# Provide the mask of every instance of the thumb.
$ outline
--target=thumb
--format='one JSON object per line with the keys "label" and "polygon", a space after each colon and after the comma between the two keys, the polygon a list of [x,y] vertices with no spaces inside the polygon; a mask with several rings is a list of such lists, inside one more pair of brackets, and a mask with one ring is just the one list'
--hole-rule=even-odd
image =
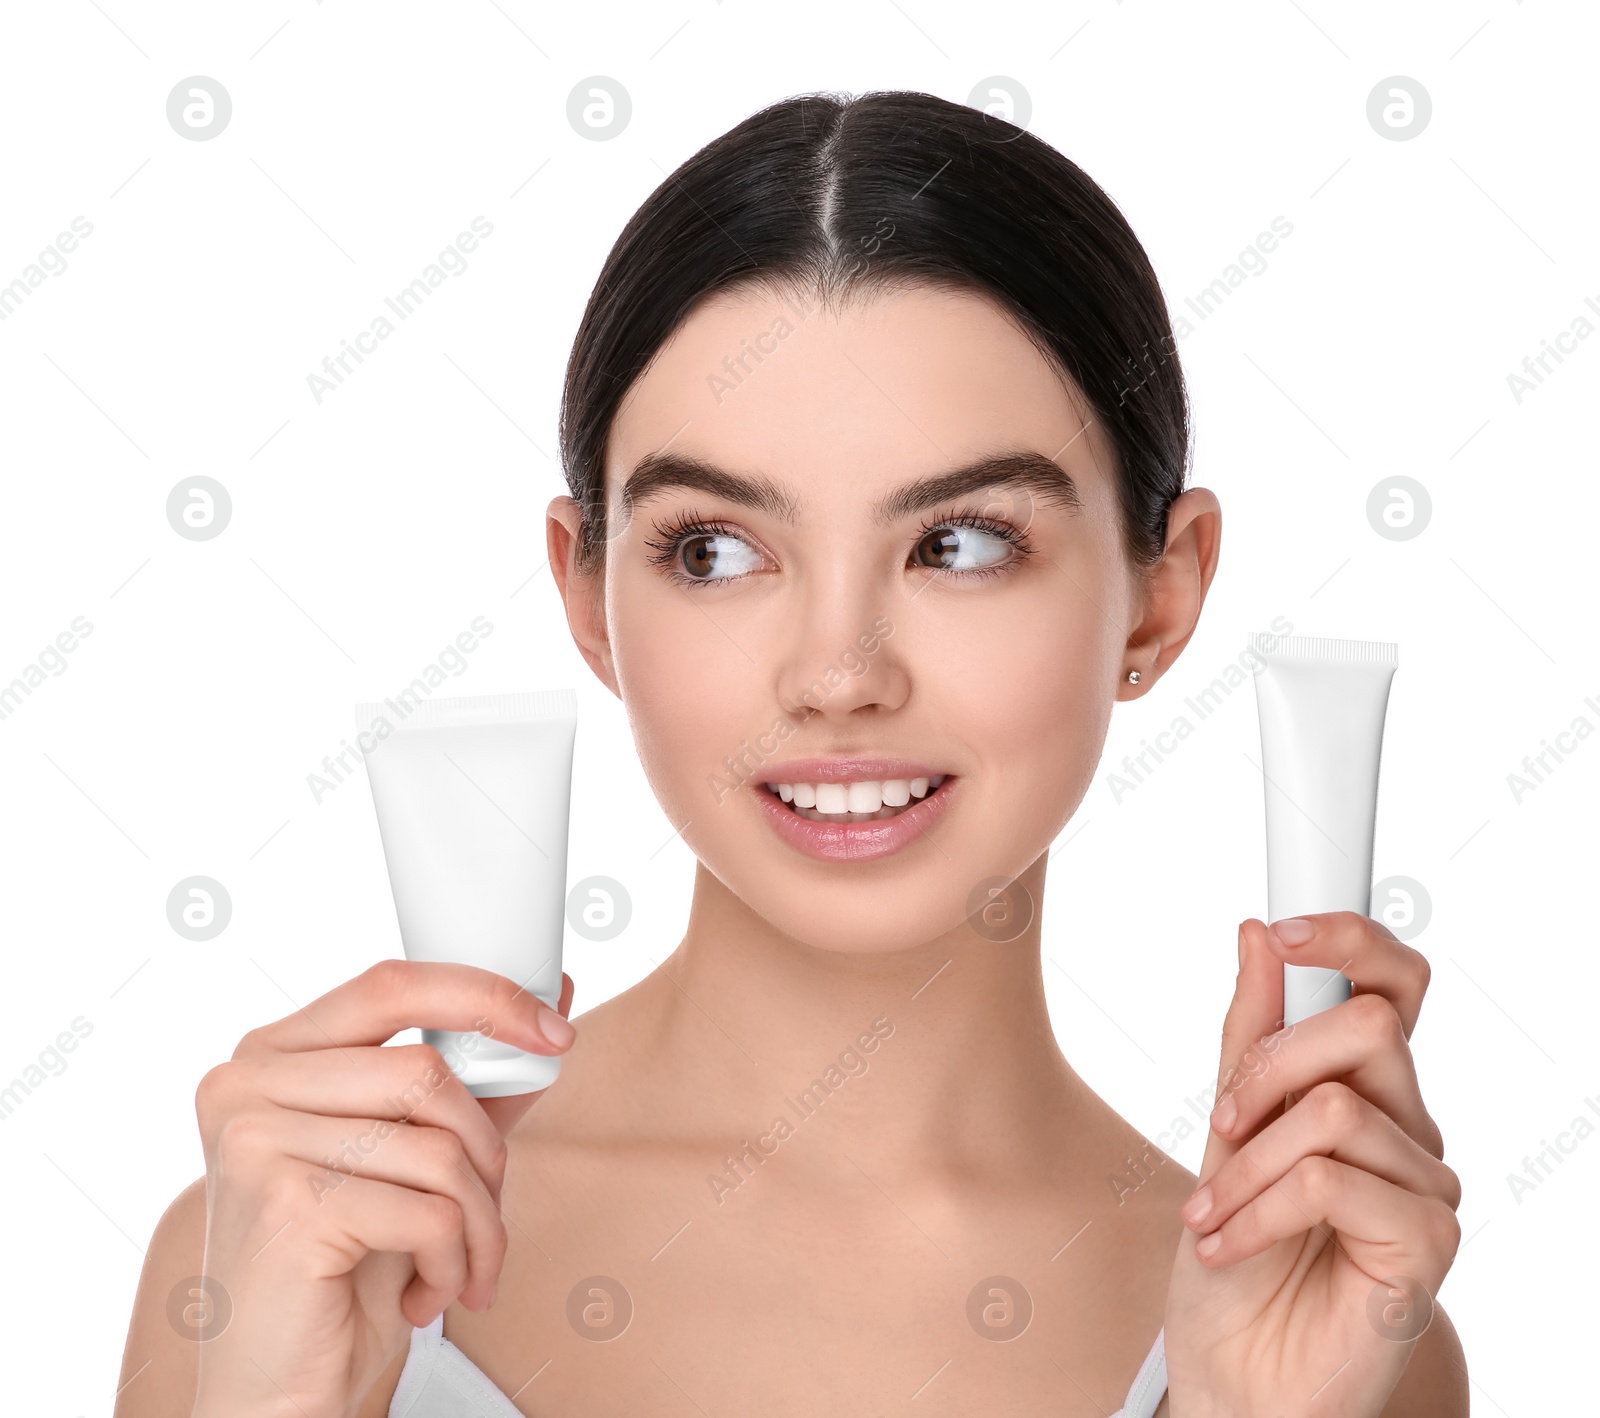
{"label": "thumb", "polygon": [[[1221,1107],[1243,1080],[1263,1070],[1270,1062],[1257,1041],[1281,1027],[1283,1010],[1283,965],[1266,940],[1266,923],[1252,917],[1241,924],[1239,931],[1239,967],[1234,994],[1224,1020],[1215,1101]],[[1226,1139],[1210,1128],[1199,1174],[1200,1183],[1206,1181],[1249,1140],[1247,1136]]]}

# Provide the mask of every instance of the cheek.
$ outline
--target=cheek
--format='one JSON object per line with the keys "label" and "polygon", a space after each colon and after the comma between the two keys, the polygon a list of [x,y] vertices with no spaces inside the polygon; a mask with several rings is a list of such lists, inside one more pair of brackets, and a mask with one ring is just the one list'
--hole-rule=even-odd
{"label": "cheek", "polygon": [[1023,837],[1051,837],[1072,814],[1090,785],[1104,745],[1125,641],[1113,619],[1112,599],[1082,576],[1076,585],[1062,575],[1046,594],[1031,596],[1018,613],[986,616],[981,632],[956,658],[964,665],[961,674],[948,677],[937,691],[944,723],[967,725],[973,757],[983,779],[1006,802],[993,805],[1013,817]]}
{"label": "cheek", "polygon": [[689,601],[696,594],[711,602],[717,593],[647,591],[617,587],[610,635],[619,686],[645,773],[663,808],[676,823],[702,816],[719,804],[718,778],[726,789],[738,782],[725,759],[736,759],[763,734],[769,735],[779,708],[756,667],[730,636],[718,628],[717,611]]}

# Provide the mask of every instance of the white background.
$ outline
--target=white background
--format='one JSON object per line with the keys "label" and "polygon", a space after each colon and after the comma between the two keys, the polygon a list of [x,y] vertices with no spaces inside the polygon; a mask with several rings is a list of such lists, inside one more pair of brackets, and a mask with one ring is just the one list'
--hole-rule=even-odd
{"label": "white background", "polygon": [[[1247,632],[1285,615],[1299,633],[1396,640],[1401,647],[1386,733],[1375,875],[1424,883],[1434,983],[1414,1042],[1426,1095],[1465,1187],[1462,1250],[1441,1297],[1465,1340],[1476,1411],[1535,1415],[1581,1398],[1593,1317],[1599,1137],[1518,1202],[1506,1177],[1600,1096],[1592,871],[1600,742],[1590,739],[1518,803],[1506,776],[1600,696],[1593,626],[1594,403],[1600,339],[1587,340],[1519,403],[1506,377],[1599,297],[1594,8],[1578,4],[1078,3],[1020,10],[919,0],[778,7],[741,0],[550,8],[527,3],[162,5],[109,1],[7,9],[0,284],[12,281],[80,214],[94,233],[0,325],[5,501],[0,523],[0,683],[20,673],[78,615],[94,630],[0,728],[0,834],[8,976],[0,1001],[0,1086],[82,1015],[93,1033],[5,1119],[7,1408],[44,1416],[108,1414],[142,1248],[172,1195],[204,1171],[192,1112],[194,1084],[238,1039],[399,948],[394,913],[364,774],[315,802],[305,779],[350,733],[352,703],[401,689],[478,615],[494,624],[450,694],[576,685],[581,709],[569,875],[617,877],[633,896],[634,923],[612,944],[568,938],[579,1013],[642,977],[675,946],[685,918],[693,860],[648,793],[621,710],[573,651],[543,555],[543,508],[564,486],[554,454],[559,379],[595,273],[629,214],[690,153],[769,101],[798,92],[913,87],[965,102],[982,78],[1005,75],[1031,96],[1031,125],[1109,190],[1148,249],[1176,315],[1279,215],[1294,231],[1182,346],[1198,429],[1193,481],[1217,490],[1226,512],[1222,566],[1199,634],[1164,685],[1116,714],[1102,772],[1053,857],[1045,937],[1051,1009],[1067,1057],[1152,1138],[1213,1080],[1239,919],[1266,909],[1254,698],[1247,684],[1120,803],[1104,776],[1234,660]],[[305,380],[479,214],[494,224],[469,263],[319,406]],[[164,516],[173,484],[203,473],[230,490],[233,520],[214,541],[183,540]],[[200,873],[225,883],[234,916],[212,942],[181,939],[164,913],[174,883]],[[1390,542],[1367,524],[1368,491],[1397,473],[1420,480],[1434,508],[1422,535]],[[186,141],[167,123],[167,94],[191,74],[225,85],[234,115],[214,140]],[[1434,113],[1419,137],[1391,142],[1367,122],[1367,94],[1393,74],[1425,85]],[[566,120],[568,92],[594,74],[626,87],[634,115],[611,142],[586,140]],[[1197,1167],[1199,1132],[1176,1155]]]}

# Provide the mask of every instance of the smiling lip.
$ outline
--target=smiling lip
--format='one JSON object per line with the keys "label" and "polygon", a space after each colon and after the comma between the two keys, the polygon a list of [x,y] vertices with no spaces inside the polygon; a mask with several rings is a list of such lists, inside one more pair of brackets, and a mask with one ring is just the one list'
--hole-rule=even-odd
{"label": "smiling lip", "polygon": [[894,854],[919,841],[947,811],[958,777],[945,773],[944,780],[925,797],[892,818],[825,822],[806,819],[791,809],[767,784],[802,782],[876,781],[937,776],[940,770],[920,761],[899,758],[799,759],[765,771],[761,780],[752,780],[749,785],[761,810],[780,837],[802,854],[829,863],[873,861]]}
{"label": "smiling lip", "polygon": [[761,781],[768,784],[801,782],[880,781],[887,779],[910,779],[948,774],[948,770],[921,760],[894,757],[856,756],[790,760],[777,766],[765,765]]}

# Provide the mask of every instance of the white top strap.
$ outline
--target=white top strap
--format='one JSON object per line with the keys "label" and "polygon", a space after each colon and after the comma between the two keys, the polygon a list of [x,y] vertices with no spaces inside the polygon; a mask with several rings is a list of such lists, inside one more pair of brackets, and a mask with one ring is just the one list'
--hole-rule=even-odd
{"label": "white top strap", "polygon": [[[389,1418],[523,1418],[509,1398],[450,1341],[443,1336],[443,1314],[426,1327],[413,1328],[408,1357],[389,1409]],[[1110,1418],[1151,1418],[1167,1390],[1164,1331],[1159,1332],[1129,1391],[1123,1407]]]}
{"label": "white top strap", "polygon": [[413,1328],[409,1355],[389,1409],[389,1418],[524,1418],[510,1400],[470,1359],[443,1335],[443,1314],[426,1327]]}
{"label": "white top strap", "polygon": [[1164,1328],[1158,1333],[1151,1349],[1134,1380],[1123,1406],[1112,1418],[1152,1418],[1167,1390],[1167,1374],[1164,1350]]}

